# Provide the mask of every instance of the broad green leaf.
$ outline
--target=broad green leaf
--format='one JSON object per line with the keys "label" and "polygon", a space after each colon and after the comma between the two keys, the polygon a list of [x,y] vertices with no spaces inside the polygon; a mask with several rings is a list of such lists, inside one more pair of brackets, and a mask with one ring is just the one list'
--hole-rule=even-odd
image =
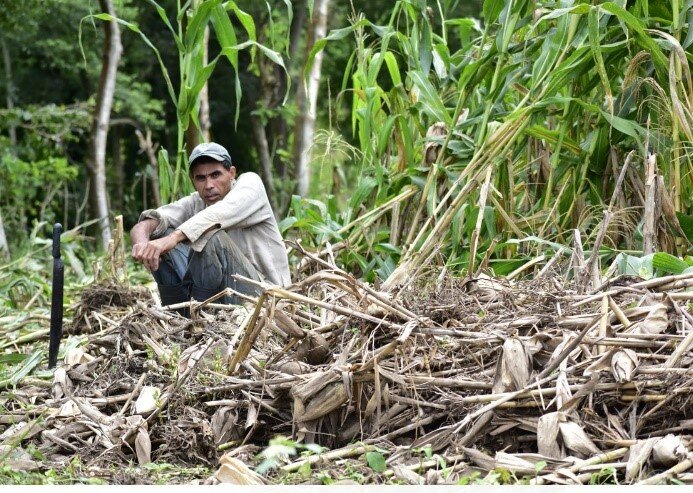
{"label": "broad green leaf", "polygon": [[484,0],[483,5],[482,12],[482,16],[484,19],[487,26],[497,20],[506,2],[503,0]]}
{"label": "broad green leaf", "polygon": [[371,177],[363,177],[354,191],[349,202],[351,208],[357,207],[365,202],[367,196],[371,194],[373,190],[378,184],[377,180]]}
{"label": "broad green leaf", "polygon": [[184,34],[184,44],[186,49],[186,53],[190,53],[197,46],[199,46],[204,38],[204,32],[209,22],[211,13],[215,9],[221,6],[221,0],[209,0],[199,4],[192,12],[192,16],[187,23],[187,27]]}
{"label": "broad green leaf", "polygon": [[40,363],[44,355],[43,350],[39,349],[33,352],[30,356],[23,361],[20,365],[9,377],[5,382],[0,383],[0,387],[11,386],[15,386],[19,384],[22,379],[33,371]]}
{"label": "broad green leaf", "polygon": [[432,62],[432,52],[431,29],[427,19],[425,19],[422,27],[421,36],[418,47],[419,51],[419,61],[422,72],[423,70],[423,75],[427,77],[429,74]]}
{"label": "broad green leaf", "polygon": [[393,53],[387,51],[383,56],[384,60],[386,64],[392,81],[395,86],[401,85],[402,83],[399,67],[396,59]]}
{"label": "broad green leaf", "polygon": [[170,166],[168,153],[166,149],[160,148],[157,159],[159,182],[161,194],[161,199],[163,203],[169,203],[172,198],[179,198],[174,196],[177,191],[173,189],[173,171]]}
{"label": "broad green leaf", "polygon": [[377,147],[376,151],[379,156],[384,154],[388,144],[391,142],[391,136],[393,127],[396,121],[397,117],[392,115],[387,118],[385,122],[380,128],[377,133]]}
{"label": "broad green leaf", "polygon": [[[249,39],[253,41],[257,40],[255,23],[251,15],[240,9],[238,7],[235,2],[230,2],[231,8],[236,15],[248,35]],[[288,19],[289,25],[290,25],[292,19]]]}
{"label": "broad green leaf", "polygon": [[366,452],[366,459],[369,466],[372,469],[376,472],[383,473],[386,469],[386,464],[384,456],[382,453],[376,451]]}
{"label": "broad green leaf", "polygon": [[552,130],[542,125],[531,125],[526,128],[525,131],[528,135],[545,141],[551,144],[556,145],[559,141],[560,138],[563,145],[575,155],[579,157],[582,153],[582,150],[579,144],[572,139],[569,135],[565,135],[565,132],[560,132],[556,130]]}
{"label": "broad green leaf", "polygon": [[605,111],[601,110],[602,115],[609,123],[612,126],[619,131],[634,138],[639,142],[641,138],[644,138],[646,130],[636,122],[612,115]]}
{"label": "broad green leaf", "polygon": [[452,118],[445,107],[439,93],[433,86],[430,81],[417,71],[409,71],[408,76],[419,90],[419,97],[424,106],[424,110],[432,116],[437,121],[442,121],[450,128],[452,123]]}
{"label": "broad green leaf", "polygon": [[652,263],[653,267],[667,273],[680,274],[690,266],[686,262],[679,258],[664,252],[658,252],[653,255]]}

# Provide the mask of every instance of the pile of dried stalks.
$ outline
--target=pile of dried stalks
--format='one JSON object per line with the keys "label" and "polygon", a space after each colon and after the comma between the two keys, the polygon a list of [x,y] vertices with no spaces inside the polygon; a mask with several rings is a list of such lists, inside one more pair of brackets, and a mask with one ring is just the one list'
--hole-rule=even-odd
{"label": "pile of dried stalks", "polygon": [[[51,384],[33,379],[3,398],[6,411],[0,418],[2,445],[33,444],[53,463],[76,453],[88,464],[160,461],[217,465],[224,450],[232,450],[238,458],[278,434],[326,446],[332,451],[286,464],[283,472],[297,471],[304,463],[357,457],[376,446],[388,451],[387,470],[372,480],[381,481],[393,476],[409,483],[455,481],[473,471],[506,470],[518,477],[530,476],[533,483],[587,483],[595,472],[608,470],[622,483],[692,482],[693,376],[693,318],[689,307],[693,275],[648,280],[618,279],[585,295],[546,273],[532,281],[510,283],[488,279],[420,279],[394,296],[379,292],[337,269],[326,268],[286,289],[266,285],[262,295],[244,307],[220,308],[211,302],[193,305],[193,322],[133,296],[122,295],[126,306],[89,306],[87,298],[78,311],[80,324],[90,327],[86,345],[69,349]],[[440,470],[440,461],[420,459],[422,448],[446,458],[446,470]],[[223,458],[224,467],[238,466],[232,454]],[[15,463],[26,466],[27,457],[9,456]],[[241,469],[236,475],[257,482]],[[91,301],[104,299],[91,292]]]}

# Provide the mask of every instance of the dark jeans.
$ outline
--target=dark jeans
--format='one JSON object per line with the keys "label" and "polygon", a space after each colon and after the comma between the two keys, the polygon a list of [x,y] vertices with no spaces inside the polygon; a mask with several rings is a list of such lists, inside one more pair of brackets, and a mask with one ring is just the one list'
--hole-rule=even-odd
{"label": "dark jeans", "polygon": [[[162,306],[190,301],[191,297],[198,301],[204,301],[228,287],[243,294],[254,295],[259,291],[257,287],[249,283],[232,278],[235,273],[254,280],[260,280],[260,276],[255,268],[235,244],[226,232],[219,230],[209,240],[201,252],[196,252],[186,245],[180,244],[162,256],[158,270],[152,273],[160,291]],[[239,304],[240,300],[236,295],[226,295],[215,302],[222,303]],[[174,231],[171,227],[166,233],[167,235]]]}

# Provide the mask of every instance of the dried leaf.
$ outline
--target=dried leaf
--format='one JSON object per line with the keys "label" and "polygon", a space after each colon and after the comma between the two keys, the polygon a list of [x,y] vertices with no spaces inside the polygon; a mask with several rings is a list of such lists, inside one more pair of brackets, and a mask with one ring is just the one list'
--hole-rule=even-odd
{"label": "dried leaf", "polygon": [[447,134],[447,130],[445,122],[436,122],[427,129],[426,136],[427,141],[424,147],[424,158],[423,160],[425,165],[430,167],[437,159],[438,153],[441,146],[440,139]]}
{"label": "dried leaf", "polygon": [[178,365],[178,376],[182,375],[191,367],[196,365],[200,368],[208,368],[214,366],[223,367],[227,365],[230,359],[231,347],[228,342],[219,339],[206,349],[208,342],[202,341],[188,348],[181,353]]}
{"label": "dried leaf", "polygon": [[81,412],[77,405],[73,401],[69,400],[64,403],[60,408],[58,414],[59,417],[72,417],[81,414]]}
{"label": "dried leaf", "polygon": [[605,353],[601,354],[584,370],[583,375],[586,376],[590,376],[596,373],[609,370],[611,366],[610,365],[613,355],[616,351],[618,350],[614,348]]}
{"label": "dried leaf", "polygon": [[668,329],[669,321],[667,314],[667,306],[662,303],[658,303],[649,307],[649,311],[644,320],[634,323],[627,331],[636,334],[660,334]]}
{"label": "dried leaf", "polygon": [[135,402],[134,409],[134,414],[147,414],[157,409],[161,395],[161,391],[159,388],[152,386],[144,386],[141,390],[139,396]]}
{"label": "dried leaf", "polygon": [[52,390],[53,398],[57,400],[61,399],[62,397],[66,395],[65,392],[70,392],[72,389],[72,383],[69,377],[68,377],[66,369],[62,367],[58,367],[54,372]]}
{"label": "dried leaf", "polygon": [[495,300],[499,295],[507,291],[509,289],[504,285],[484,274],[480,274],[477,278],[469,282],[467,286],[468,291],[474,294],[480,301],[487,302]]}
{"label": "dried leaf", "polygon": [[598,454],[601,452],[587,435],[581,426],[573,422],[564,422],[559,424],[562,439],[565,447],[581,457],[586,457],[594,454]]}
{"label": "dried leaf", "polygon": [[560,424],[562,413],[557,412],[553,412],[542,415],[538,420],[537,425],[537,441],[539,454],[552,458],[560,459],[566,457],[559,442]]}
{"label": "dried leaf", "polygon": [[69,348],[66,353],[64,359],[66,364],[70,366],[75,366],[81,364],[88,363],[94,360],[95,357],[86,353],[82,348],[77,347],[75,348]]}
{"label": "dried leaf", "polygon": [[151,441],[148,433],[144,428],[139,428],[136,437],[135,442],[135,446],[136,454],[138,459],[138,463],[141,465],[147,464],[151,462]]}
{"label": "dried leaf", "polygon": [[534,463],[527,460],[516,455],[503,452],[497,452],[495,456],[496,468],[504,468],[514,473],[523,475],[528,474],[532,474],[536,472],[536,468]]}
{"label": "dried leaf", "polygon": [[282,309],[278,308],[274,313],[274,321],[277,327],[288,336],[292,337],[301,338],[305,337],[305,333],[297,323],[286,313]]}
{"label": "dried leaf", "polygon": [[670,467],[680,462],[686,458],[689,453],[680,436],[676,436],[672,434],[668,434],[656,442],[653,448],[653,459],[655,463],[665,467]]}
{"label": "dried leaf", "polygon": [[250,405],[248,409],[247,417],[246,418],[245,429],[249,429],[253,427],[256,423],[258,418],[258,410],[256,406],[252,405]]}
{"label": "dried leaf", "polygon": [[5,445],[0,445],[0,457],[2,457],[2,465],[12,471],[17,471],[24,472],[39,470],[39,464],[34,460],[30,454],[20,447]]}
{"label": "dried leaf", "polygon": [[241,485],[264,485],[265,481],[259,474],[252,470],[240,460],[227,454],[220,458],[220,467],[213,476],[220,482],[223,483]]}
{"label": "dried leaf", "polygon": [[0,441],[4,444],[17,444],[23,440],[27,440],[40,433],[45,429],[45,425],[38,420],[34,419],[29,421],[23,421],[13,424],[0,435]]}
{"label": "dried leaf", "polygon": [[627,349],[622,349],[614,353],[611,362],[611,370],[615,380],[620,383],[629,382],[631,381],[639,362],[637,355],[633,350]]}
{"label": "dried leaf", "polygon": [[[557,360],[563,351],[572,341],[576,336],[575,334],[571,333],[566,335],[565,334],[561,343],[556,346],[551,356],[545,366],[551,366],[555,360]],[[578,358],[582,351],[582,350],[579,346],[572,350],[567,357],[563,359],[559,366],[560,369],[566,369],[568,365],[570,359],[574,360]]]}
{"label": "dried leaf", "polygon": [[236,425],[238,421],[238,415],[234,409],[228,406],[222,406],[216,411],[212,417],[210,425],[215,438],[215,443],[218,445],[228,442],[239,437],[236,429]]}
{"label": "dried leaf", "polygon": [[513,337],[506,339],[502,347],[502,355],[497,365],[493,388],[494,392],[498,393],[502,392],[520,390],[526,386],[530,375],[532,366],[531,357],[523,342],[520,339]]}
{"label": "dried leaf", "polygon": [[571,400],[572,396],[572,392],[570,389],[570,385],[568,381],[567,375],[565,371],[561,370],[558,375],[556,379],[556,395],[555,399],[557,408],[560,409],[564,406],[565,403]]}
{"label": "dried leaf", "polygon": [[643,470],[645,464],[651,455],[654,445],[660,438],[651,438],[646,440],[640,440],[635,444],[631,446],[628,456],[628,461],[626,467],[626,481],[631,482],[639,478]]}
{"label": "dried leaf", "polygon": [[309,421],[317,419],[336,409],[347,402],[347,394],[344,384],[340,381],[328,385],[315,395],[305,406],[304,413],[300,417],[300,421]]}
{"label": "dried leaf", "polygon": [[546,334],[536,334],[531,337],[525,341],[525,346],[529,355],[534,355],[538,353],[544,349],[544,345],[543,342],[546,338]]}
{"label": "dried leaf", "polygon": [[395,477],[401,480],[409,485],[423,485],[426,479],[408,468],[401,465],[396,465],[392,467]]}

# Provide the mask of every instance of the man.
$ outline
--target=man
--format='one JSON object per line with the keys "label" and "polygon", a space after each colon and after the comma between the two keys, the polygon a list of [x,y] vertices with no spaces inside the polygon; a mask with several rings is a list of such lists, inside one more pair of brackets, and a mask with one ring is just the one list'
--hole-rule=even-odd
{"label": "man", "polygon": [[[150,271],[157,283],[163,306],[189,301],[191,297],[201,302],[228,287],[245,294],[255,294],[258,288],[249,283],[231,278],[234,274],[283,286],[291,283],[285,247],[263,184],[259,176],[251,172],[244,173],[236,181],[236,170],[226,149],[217,143],[203,143],[194,148],[189,158],[189,175],[197,192],[170,204],[142,212],[138,223],[131,229],[132,256]],[[239,303],[236,296],[221,300],[230,303]]]}

